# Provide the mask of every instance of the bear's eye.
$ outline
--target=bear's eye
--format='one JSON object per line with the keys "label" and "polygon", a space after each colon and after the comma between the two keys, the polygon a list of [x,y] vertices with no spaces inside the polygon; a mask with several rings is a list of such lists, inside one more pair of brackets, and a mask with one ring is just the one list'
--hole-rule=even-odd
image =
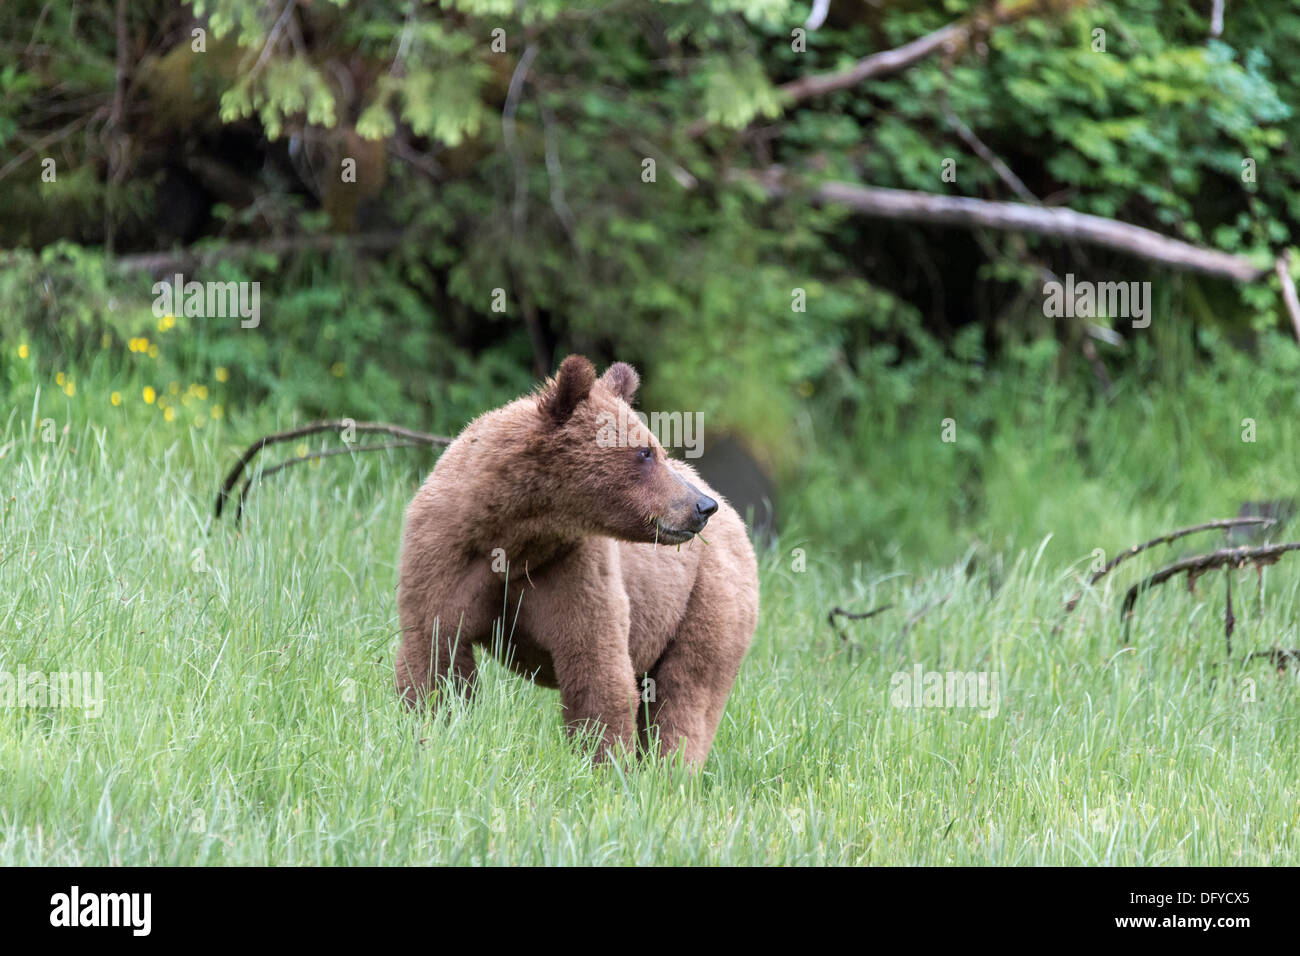
{"label": "bear's eye", "polygon": [[649,447],[643,447],[637,450],[637,459],[642,462],[647,462],[653,459],[653,450]]}

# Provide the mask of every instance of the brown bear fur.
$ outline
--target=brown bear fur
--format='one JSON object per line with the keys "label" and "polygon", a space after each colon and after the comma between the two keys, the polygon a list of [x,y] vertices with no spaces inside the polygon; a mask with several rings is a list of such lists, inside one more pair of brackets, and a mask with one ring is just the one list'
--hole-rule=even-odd
{"label": "brown bear fur", "polygon": [[[396,660],[396,686],[408,703],[419,704],[448,679],[468,693],[475,679],[475,647],[497,652],[517,671],[544,686],[558,687],[567,727],[601,734],[598,757],[649,745],[656,727],[661,754],[681,752],[693,767],[705,762],[729,692],[757,625],[758,589],[755,557],[740,517],[685,464],[671,458],[628,405],[640,381],[635,370],[620,362],[598,379],[588,359],[571,355],[541,391],[478,417],[448,447],[406,511],[397,599],[403,636]],[[626,442],[610,441],[616,423],[626,430]],[[654,689],[653,701],[642,702],[642,689]],[[706,540],[693,540],[707,520]]]}

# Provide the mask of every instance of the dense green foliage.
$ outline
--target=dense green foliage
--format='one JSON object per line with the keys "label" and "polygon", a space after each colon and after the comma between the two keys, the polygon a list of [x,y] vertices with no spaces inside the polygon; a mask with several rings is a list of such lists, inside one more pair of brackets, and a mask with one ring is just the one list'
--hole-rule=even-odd
{"label": "dense green foliage", "polygon": [[[130,353],[128,367],[159,384],[225,367],[240,402],[271,397],[288,415],[355,414],[451,431],[479,410],[523,390],[568,350],[628,359],[647,369],[646,406],[701,411],[711,430],[739,432],[793,494],[839,483],[876,416],[929,433],[990,364],[1047,338],[1060,342],[1053,383],[1084,404],[1100,393],[1078,348],[1083,325],[1042,316],[1041,269],[1157,282],[1157,334],[1128,336],[1123,349],[1103,348],[1103,360],[1140,382],[1170,349],[1182,357],[1202,326],[1235,338],[1280,324],[1276,298],[1265,283],[1242,288],[1150,270],[1142,262],[1061,243],[871,221],[792,198],[776,203],[728,173],[777,164],[811,182],[819,177],[989,198],[1016,198],[955,134],[949,114],[971,127],[1039,197],[1270,261],[1300,224],[1296,68],[1300,18],[1285,0],[1233,3],[1221,40],[1208,40],[1205,11],[1148,0],[1004,4],[1019,15],[942,54],[856,87],[790,103],[779,84],[846,64],[983,10],[973,2],[840,5],[797,53],[791,35],[808,10],[783,0],[605,4],[504,2],[267,4],[233,0],[187,6],[153,0],[126,5],[122,104],[115,104],[117,39],[111,2],[65,7],[21,0],[5,7],[0,149],[14,157],[0,180],[0,243],[15,248],[0,269],[0,332],[9,346],[31,341],[47,371],[152,335],[159,352]],[[246,254],[190,270],[202,279],[261,281],[266,323],[250,331],[229,320],[178,317],[171,333],[156,333],[147,273],[120,273],[101,253],[110,235],[117,253],[325,232],[399,235],[397,244],[365,253]],[[869,507],[863,523],[809,517],[828,547],[857,550],[880,534]],[[976,507],[978,492],[957,474],[959,514]],[[842,486],[852,501],[880,488],[854,475]],[[356,182],[341,182],[342,160],[356,160]],[[42,181],[42,158],[55,160],[57,180]],[[962,434],[981,434],[979,409]],[[940,172],[955,157],[955,183]]]}

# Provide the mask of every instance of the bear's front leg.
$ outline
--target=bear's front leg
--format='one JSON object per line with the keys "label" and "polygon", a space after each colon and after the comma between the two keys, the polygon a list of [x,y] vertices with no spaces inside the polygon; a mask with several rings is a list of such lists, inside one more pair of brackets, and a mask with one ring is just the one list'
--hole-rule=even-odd
{"label": "bear's front leg", "polygon": [[741,606],[731,615],[711,615],[701,593],[697,592],[692,598],[680,629],[649,674],[654,681],[655,699],[649,706],[648,725],[657,729],[660,754],[670,759],[680,752],[689,766],[697,770],[706,762],[726,704],[754,629],[753,612]]}
{"label": "bear's front leg", "polygon": [[552,566],[542,575],[534,575],[524,590],[520,622],[530,639],[551,656],[568,732],[597,732],[602,740],[595,759],[604,760],[620,752],[635,754],[637,734],[635,709],[639,699],[628,643],[630,612],[628,600],[623,591],[616,550],[602,542],[599,546],[585,548]]}
{"label": "bear's front leg", "polygon": [[601,740],[595,759],[599,761],[635,753],[637,731],[635,708],[638,702],[632,665],[625,649],[620,659],[603,647],[590,656],[579,649],[554,657],[566,728],[570,734],[599,733]]}
{"label": "bear's front leg", "polygon": [[488,597],[491,577],[479,567],[459,568],[438,566],[426,560],[421,552],[412,549],[404,554],[397,598],[401,627],[401,642],[395,659],[395,680],[397,691],[410,706],[417,706],[435,700],[441,685],[450,683],[466,698],[473,692],[477,671],[472,646],[491,630],[493,607]]}

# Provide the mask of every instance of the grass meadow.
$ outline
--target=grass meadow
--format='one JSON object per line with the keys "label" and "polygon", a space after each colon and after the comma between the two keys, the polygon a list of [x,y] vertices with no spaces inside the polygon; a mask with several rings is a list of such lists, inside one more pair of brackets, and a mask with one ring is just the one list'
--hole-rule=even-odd
{"label": "grass meadow", "polygon": [[[1156,550],[1123,566],[1067,616],[1061,610],[1094,559],[1087,537],[1115,550],[1175,526],[1234,513],[1196,481],[1183,502],[1142,494],[1163,477],[1149,472],[1103,495],[1058,448],[998,473],[1005,495],[987,508],[994,522],[1014,513],[1025,526],[1017,540],[966,548],[958,559],[846,557],[802,530],[797,508],[781,539],[761,553],[762,617],[705,770],[697,775],[648,759],[633,767],[593,766],[562,730],[558,697],[487,662],[474,703],[449,702],[435,716],[405,713],[391,690],[395,569],[403,508],[434,458],[424,450],[377,454],[288,469],[252,493],[242,525],[210,518],[218,478],[252,437],[294,420],[272,409],[233,415],[217,406],[218,381],[152,389],[95,363],[50,381],[8,346],[0,387],[0,671],[101,673],[103,698],[94,707],[0,706],[0,864],[1292,864],[1300,863],[1300,686],[1246,652],[1300,644],[1300,563],[1234,573],[1234,658],[1224,659],[1222,571],[1205,576],[1190,594],[1181,578],[1143,597],[1125,645],[1117,616],[1124,588],[1175,555],[1222,544],[1212,535]],[[983,674],[996,688],[996,707],[898,706],[897,689],[921,671]],[[1191,460],[1201,447],[1195,431],[1177,427],[1153,435],[1127,434],[1133,453]],[[864,608],[895,605],[869,620],[841,622],[846,641],[826,621],[830,607]],[[1289,432],[1272,447],[1272,478],[1293,475],[1296,450]],[[1185,405],[1186,393],[1142,398],[1146,423]],[[990,483],[1011,433],[981,451]],[[942,478],[915,493],[923,501],[941,494]]]}

